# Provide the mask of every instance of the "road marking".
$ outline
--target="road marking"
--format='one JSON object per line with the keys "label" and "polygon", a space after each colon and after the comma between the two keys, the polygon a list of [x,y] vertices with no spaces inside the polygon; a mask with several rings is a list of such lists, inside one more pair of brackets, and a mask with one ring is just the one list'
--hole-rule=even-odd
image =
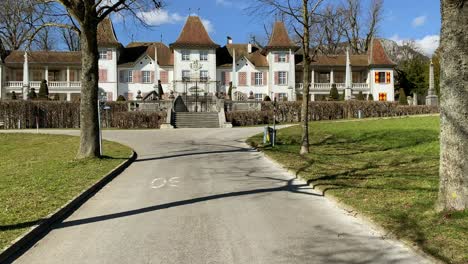
{"label": "road marking", "polygon": [[165,178],[155,178],[151,183],[151,188],[156,189],[158,189],[166,186],[167,185],[171,187],[178,187],[178,185],[177,184],[181,181],[177,180],[180,178],[178,177],[173,177],[168,180]]}

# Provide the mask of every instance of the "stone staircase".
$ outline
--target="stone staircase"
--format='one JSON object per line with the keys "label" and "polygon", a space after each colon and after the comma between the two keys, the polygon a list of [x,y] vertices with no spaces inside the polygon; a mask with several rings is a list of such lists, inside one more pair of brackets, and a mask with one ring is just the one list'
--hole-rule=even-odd
{"label": "stone staircase", "polygon": [[217,112],[174,112],[174,127],[177,128],[219,128],[219,118]]}

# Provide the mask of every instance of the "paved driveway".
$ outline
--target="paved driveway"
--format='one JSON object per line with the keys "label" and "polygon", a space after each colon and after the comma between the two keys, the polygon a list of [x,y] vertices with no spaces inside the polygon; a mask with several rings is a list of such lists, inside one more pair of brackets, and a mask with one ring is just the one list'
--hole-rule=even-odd
{"label": "paved driveway", "polygon": [[[189,129],[171,130],[105,131],[105,138],[124,143],[134,148],[138,154],[138,160],[63,222],[55,226],[53,230],[16,261],[20,263],[235,263],[424,263],[428,262],[398,242],[382,239],[380,234],[321,196],[314,193],[301,182],[293,180],[289,174],[243,143],[247,136],[260,132],[263,128],[244,128],[240,129]],[[69,134],[74,131],[64,131]]]}

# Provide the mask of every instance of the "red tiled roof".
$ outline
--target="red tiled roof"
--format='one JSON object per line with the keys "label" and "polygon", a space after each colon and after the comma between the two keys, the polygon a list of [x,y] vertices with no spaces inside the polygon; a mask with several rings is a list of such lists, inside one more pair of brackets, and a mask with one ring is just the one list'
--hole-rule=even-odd
{"label": "red tiled roof", "polygon": [[220,46],[212,41],[205,28],[202,22],[198,16],[189,16],[178,38],[174,43],[170,44],[171,48],[183,47],[204,48],[216,48]]}
{"label": "red tiled roof", "polygon": [[283,22],[279,21],[276,21],[274,25],[273,29],[269,42],[266,47],[266,49],[285,48],[296,48],[296,46],[290,39],[287,31]]}
{"label": "red tiled roof", "polygon": [[117,39],[115,33],[114,28],[112,22],[109,18],[106,18],[100,22],[97,29],[97,41],[99,46],[119,46],[120,44]]}
{"label": "red tiled roof", "polygon": [[158,64],[161,66],[170,66],[174,65],[173,54],[171,50],[164,44],[160,42],[132,42],[127,45],[122,51],[121,55],[118,62],[119,66],[130,65],[130,66],[137,62],[138,59],[145,54],[152,58],[154,61],[155,57],[155,47],[157,48],[158,58]]}
{"label": "red tiled roof", "polygon": [[392,65],[392,66],[396,65],[387,55],[379,39],[374,39],[369,52],[369,64],[372,65],[384,65],[382,66]]}
{"label": "red tiled roof", "polygon": [[[79,51],[74,52],[54,51],[28,51],[28,63],[33,64],[81,64],[81,52]],[[5,59],[5,64],[24,64],[24,51],[12,51]]]}

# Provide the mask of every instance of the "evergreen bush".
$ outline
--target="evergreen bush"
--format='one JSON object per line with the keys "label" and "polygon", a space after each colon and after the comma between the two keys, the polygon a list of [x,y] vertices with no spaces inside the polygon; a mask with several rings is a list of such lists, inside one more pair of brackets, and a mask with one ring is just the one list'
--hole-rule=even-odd
{"label": "evergreen bush", "polygon": [[363,91],[359,91],[358,95],[357,96],[357,100],[363,101],[364,100],[365,100],[364,96],[362,92]]}
{"label": "evergreen bush", "polygon": [[35,91],[35,88],[31,88],[27,96],[29,100],[32,100],[37,99],[37,95]]}
{"label": "evergreen bush", "polygon": [[16,91],[12,91],[11,95],[11,99],[13,100],[17,100],[17,96],[15,92]]}
{"label": "evergreen bush", "polygon": [[336,86],[336,84],[332,84],[332,87],[330,91],[330,95],[329,96],[331,100],[335,101],[339,100],[339,95],[338,90]]}
{"label": "evergreen bush", "polygon": [[407,97],[406,96],[405,92],[403,88],[400,88],[399,93],[399,101],[398,101],[400,105],[408,105]]}
{"label": "evergreen bush", "polygon": [[373,95],[371,94],[369,94],[368,97],[368,101],[374,101]]}
{"label": "evergreen bush", "polygon": [[118,102],[126,101],[126,99],[123,95],[119,95],[117,99]]}
{"label": "evergreen bush", "polygon": [[49,94],[49,90],[48,87],[47,82],[46,80],[42,80],[42,83],[41,81],[38,97],[41,99],[48,99]]}
{"label": "evergreen bush", "polygon": [[265,96],[263,101],[266,101],[271,102],[271,98],[267,95]]}

